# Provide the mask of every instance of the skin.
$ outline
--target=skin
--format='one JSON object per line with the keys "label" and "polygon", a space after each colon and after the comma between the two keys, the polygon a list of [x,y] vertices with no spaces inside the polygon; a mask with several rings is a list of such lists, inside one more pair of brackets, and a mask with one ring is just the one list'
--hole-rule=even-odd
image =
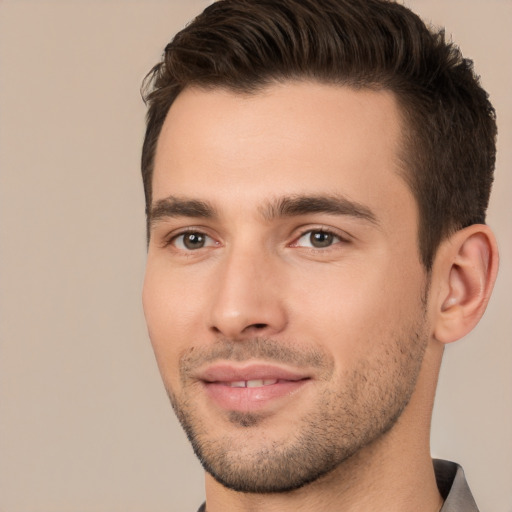
{"label": "skin", "polygon": [[[206,491],[208,512],[255,510],[350,510],[437,511],[441,506],[429,453],[429,424],[443,345],[465,333],[483,312],[496,267],[495,244],[485,228],[471,230],[444,244],[428,277],[419,259],[417,237],[418,213],[414,197],[398,171],[402,123],[393,94],[312,83],[284,83],[247,97],[223,90],[188,89],[180,94],[169,111],[158,143],[153,181],[153,209],[143,301],[149,332],[164,383],[178,415],[207,460]],[[214,401],[204,388],[204,370],[218,361],[237,366],[267,362],[307,377],[304,384],[256,408],[252,399],[237,402],[236,412]],[[286,453],[321,454],[323,446],[334,453],[337,460],[312,482],[285,493],[261,491],[280,476],[271,463]],[[337,199],[338,210],[297,206],[296,197]],[[249,478],[252,471],[260,493],[240,492],[233,475]],[[484,276],[480,301],[474,300],[478,272]],[[461,259],[462,247],[466,247],[467,264]],[[469,316],[467,304],[474,305],[475,315]],[[304,434],[310,438],[305,452]],[[184,229],[194,234],[185,239]],[[312,233],[325,245],[319,246]]]}

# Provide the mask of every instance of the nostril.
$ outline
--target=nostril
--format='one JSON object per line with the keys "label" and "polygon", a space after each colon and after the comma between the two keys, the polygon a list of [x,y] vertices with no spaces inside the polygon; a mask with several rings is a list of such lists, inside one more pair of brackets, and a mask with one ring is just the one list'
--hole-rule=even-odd
{"label": "nostril", "polygon": [[263,329],[267,327],[267,324],[261,323],[256,323],[258,324],[253,324],[252,327],[256,329]]}

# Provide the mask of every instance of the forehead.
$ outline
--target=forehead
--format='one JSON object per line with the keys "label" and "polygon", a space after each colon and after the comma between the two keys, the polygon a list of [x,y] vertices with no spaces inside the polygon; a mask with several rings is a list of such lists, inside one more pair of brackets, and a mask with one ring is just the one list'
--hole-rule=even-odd
{"label": "forehead", "polygon": [[190,88],[180,94],[170,109],[161,132],[157,147],[153,180],[153,202],[168,196],[185,196],[246,209],[272,197],[297,194],[340,194],[362,204],[369,204],[385,211],[409,208],[414,214],[415,206],[412,195],[401,176],[400,159],[401,121],[397,103],[392,93],[386,91],[356,90],[348,87],[315,83],[289,83],[270,86],[255,94],[239,94],[222,89],[206,90]]}

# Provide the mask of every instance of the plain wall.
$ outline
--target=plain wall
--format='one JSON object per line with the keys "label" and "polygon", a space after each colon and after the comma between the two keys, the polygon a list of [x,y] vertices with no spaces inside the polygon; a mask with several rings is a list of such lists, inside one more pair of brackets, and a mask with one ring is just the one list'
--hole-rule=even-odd
{"label": "plain wall", "polygon": [[[0,261],[0,512],[161,512],[195,511],[203,499],[202,471],[175,419],[161,383],[145,329],[140,298],[145,256],[144,208],[139,163],[145,110],[139,95],[140,80],[156,61],[174,32],[209,3],[204,0],[4,0],[0,2]],[[462,463],[482,511],[512,512],[512,262],[512,94],[512,3],[508,0],[409,0],[409,4],[427,19],[445,26],[476,66],[498,112],[500,134],[496,179],[488,220],[498,236],[503,261],[495,293],[484,319],[471,335],[447,348],[433,421],[433,454]]]}

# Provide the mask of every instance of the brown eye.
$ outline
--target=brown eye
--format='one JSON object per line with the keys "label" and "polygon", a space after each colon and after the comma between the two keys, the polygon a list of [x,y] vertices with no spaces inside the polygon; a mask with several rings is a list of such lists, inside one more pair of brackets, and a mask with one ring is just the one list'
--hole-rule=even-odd
{"label": "brown eye", "polygon": [[181,250],[188,251],[200,249],[209,246],[215,245],[214,240],[210,237],[200,232],[194,232],[190,231],[192,232],[187,232],[180,235],[176,236],[172,242],[176,248]]}
{"label": "brown eye", "polygon": [[341,241],[340,237],[328,231],[320,230],[311,230],[304,233],[297,241],[295,245],[299,247],[306,247],[318,249],[327,248]]}
{"label": "brown eye", "polygon": [[204,246],[205,242],[205,238],[202,234],[198,233],[189,233],[185,235],[184,234],[183,242],[185,246],[189,249],[194,249],[201,248]]}
{"label": "brown eye", "polygon": [[323,248],[332,245],[334,239],[334,235],[330,233],[322,231],[312,231],[309,236],[311,245],[316,248]]}

